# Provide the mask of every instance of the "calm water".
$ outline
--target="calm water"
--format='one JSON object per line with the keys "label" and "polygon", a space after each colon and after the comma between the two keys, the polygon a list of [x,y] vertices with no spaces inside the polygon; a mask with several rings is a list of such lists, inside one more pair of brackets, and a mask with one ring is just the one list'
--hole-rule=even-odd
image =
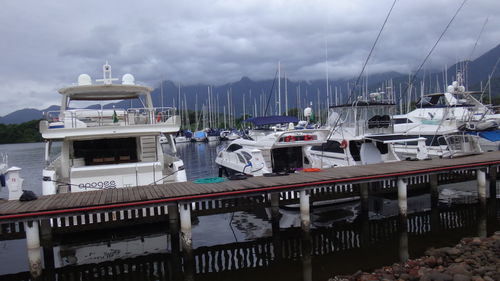
{"label": "calm water", "polygon": [[[430,210],[430,198],[426,195],[409,197],[409,212],[415,213],[409,224],[409,233],[401,232],[392,216],[397,214],[397,201],[381,197],[370,197],[370,221],[358,216],[359,204],[355,202],[320,208],[313,208],[311,216],[312,230],[310,235],[305,235],[300,228],[300,219],[298,211],[292,208],[280,209],[280,218],[273,221],[270,210],[261,208],[224,214],[193,217],[193,244],[195,251],[194,280],[325,280],[336,274],[349,274],[361,269],[367,270],[396,262],[405,256],[405,245],[411,258],[422,255],[426,248],[454,245],[462,238],[468,236],[477,236],[481,225],[487,224],[488,234],[499,229],[498,210],[485,220],[475,204],[456,205],[454,200],[475,202],[475,182],[459,184],[441,186],[442,195],[440,209],[432,210],[441,220],[441,226],[431,228],[432,214]],[[181,255],[171,248],[171,238],[165,225],[157,224],[140,228],[122,229],[118,232],[103,232],[93,235],[81,235],[62,236],[55,239],[53,251],[57,278],[77,280],[69,275],[101,266],[115,267],[127,272],[121,280],[184,280],[177,267]],[[22,175],[25,179],[25,188],[40,193],[41,171],[43,164],[43,143],[0,145],[0,152],[9,153],[9,165],[23,167]],[[178,145],[178,152],[184,161],[189,180],[217,175],[217,168],[213,161],[219,148],[218,144],[188,143]],[[20,280],[28,274],[26,240],[0,241],[0,280]],[[109,274],[95,271],[94,276],[85,279],[117,280]],[[48,280],[55,279],[53,275],[45,273]],[[281,231],[276,232],[277,225]],[[275,228],[273,237],[273,223]]]}

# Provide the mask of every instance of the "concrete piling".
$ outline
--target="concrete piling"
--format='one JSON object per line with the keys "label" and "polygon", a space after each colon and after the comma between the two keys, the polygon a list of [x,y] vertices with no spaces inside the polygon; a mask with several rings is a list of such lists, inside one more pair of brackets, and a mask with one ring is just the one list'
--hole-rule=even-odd
{"label": "concrete piling", "polygon": [[41,276],[42,272],[42,267],[40,245],[40,237],[38,221],[29,221],[24,223],[24,227],[26,235],[27,246],[28,254],[28,259],[31,276],[35,279]]}
{"label": "concrete piling", "polygon": [[403,230],[406,230],[407,226],[407,180],[403,178],[398,178],[397,180],[398,200],[399,211]]}
{"label": "concrete piling", "polygon": [[303,191],[300,191],[300,210],[301,226],[303,230],[309,232],[310,228],[310,196],[305,190],[301,190]]}
{"label": "concrete piling", "polygon": [[190,204],[182,204],[179,208],[181,235],[181,240],[182,248],[184,255],[184,280],[189,281],[194,280],[194,257],[192,243],[192,230],[191,219]]}
{"label": "concrete piling", "polygon": [[481,205],[485,205],[486,203],[486,173],[484,169],[477,169],[476,172],[477,178],[478,198]]}

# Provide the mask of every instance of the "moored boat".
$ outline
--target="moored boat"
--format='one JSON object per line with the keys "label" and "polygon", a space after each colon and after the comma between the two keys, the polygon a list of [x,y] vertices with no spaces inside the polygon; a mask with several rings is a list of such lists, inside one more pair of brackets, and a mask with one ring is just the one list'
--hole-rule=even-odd
{"label": "moored boat", "polygon": [[[53,111],[45,113],[45,120],[40,121],[40,131],[46,142],[45,157],[46,165],[43,171],[43,195],[50,194],[127,187],[184,181],[186,177],[183,161],[176,156],[174,136],[179,130],[180,118],[176,115],[175,108],[162,107],[154,108],[151,96],[152,88],[135,84],[135,78],[130,74],[123,75],[121,84],[112,84],[116,79],[111,77],[111,66],[106,63],[103,67],[104,77],[94,82],[103,82],[96,85],[89,75],[83,74],[78,77],[78,84],[60,89],[59,92],[62,96],[60,111]],[[83,101],[105,102],[123,100],[137,101],[145,106],[134,108],[120,108],[114,107],[107,109],[76,108],[74,104]],[[49,158],[52,142],[62,142],[61,154],[55,159]],[[164,145],[159,144],[161,135],[165,136]]]}

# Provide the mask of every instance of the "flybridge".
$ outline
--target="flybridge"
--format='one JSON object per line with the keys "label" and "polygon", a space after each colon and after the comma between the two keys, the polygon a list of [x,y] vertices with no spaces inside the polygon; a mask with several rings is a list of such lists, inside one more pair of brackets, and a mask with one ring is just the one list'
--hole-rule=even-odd
{"label": "flybridge", "polygon": [[92,79],[88,74],[83,74],[79,75],[77,85],[72,86],[60,89],[59,93],[67,97],[67,101],[74,100],[114,100],[138,98],[142,96],[146,97],[148,107],[153,107],[149,96],[153,89],[149,87],[135,84],[135,79],[133,75],[128,73],[123,75],[121,84],[113,84],[113,81],[117,81],[117,78],[112,78],[111,66],[107,62],[103,67],[103,79],[96,79],[95,82],[102,82],[102,84],[93,84]]}
{"label": "flybridge", "polygon": [[[58,90],[62,95],[61,110],[45,112],[45,120],[41,120],[40,131],[44,138],[57,139],[57,138],[113,134],[122,133],[131,135],[167,132],[178,132],[180,125],[180,119],[176,115],[176,109],[169,107],[154,108],[151,97],[152,88],[135,84],[135,77],[129,73],[122,75],[121,84],[112,84],[119,79],[112,77],[111,67],[107,62],[103,66],[103,78],[94,80],[98,84],[93,84],[92,78],[87,74],[78,75],[78,84]],[[125,99],[139,99],[144,106],[140,108],[86,109],[69,109],[70,101],[92,101],[123,100]]]}

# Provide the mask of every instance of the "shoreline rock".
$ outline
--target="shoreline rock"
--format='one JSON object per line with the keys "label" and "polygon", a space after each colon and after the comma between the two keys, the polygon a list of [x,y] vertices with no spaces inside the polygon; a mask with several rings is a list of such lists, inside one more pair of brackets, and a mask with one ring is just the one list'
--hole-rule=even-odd
{"label": "shoreline rock", "polygon": [[445,247],[436,249],[430,248],[425,252],[425,256],[415,259],[410,259],[403,263],[394,263],[393,265],[380,268],[371,273],[359,271],[351,275],[340,275],[330,278],[329,281],[370,281],[379,280],[390,281],[394,280],[401,281],[500,281],[500,232],[495,232],[495,234],[487,238],[464,238],[455,247]]}

